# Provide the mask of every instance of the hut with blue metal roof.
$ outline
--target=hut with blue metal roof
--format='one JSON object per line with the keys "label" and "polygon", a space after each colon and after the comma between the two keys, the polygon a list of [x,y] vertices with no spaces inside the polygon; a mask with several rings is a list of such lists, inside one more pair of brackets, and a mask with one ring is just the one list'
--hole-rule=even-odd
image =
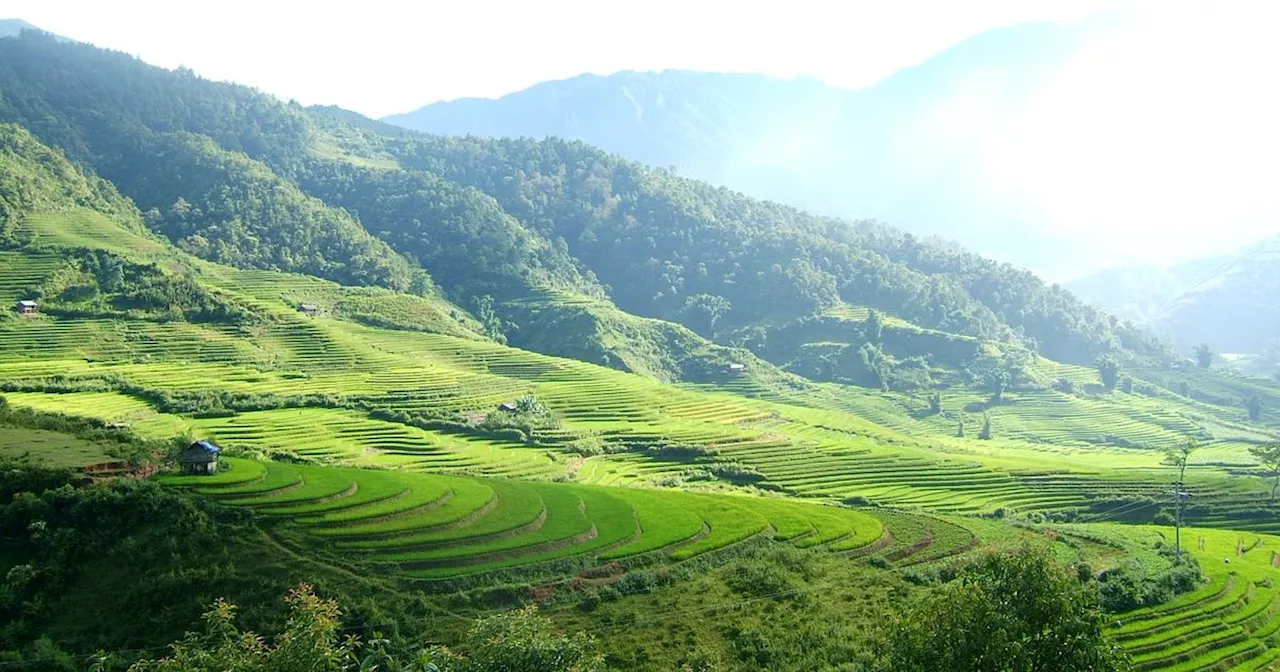
{"label": "hut with blue metal roof", "polygon": [[192,443],[179,454],[178,459],[182,472],[190,474],[216,474],[222,451],[218,446],[207,440],[202,440]]}

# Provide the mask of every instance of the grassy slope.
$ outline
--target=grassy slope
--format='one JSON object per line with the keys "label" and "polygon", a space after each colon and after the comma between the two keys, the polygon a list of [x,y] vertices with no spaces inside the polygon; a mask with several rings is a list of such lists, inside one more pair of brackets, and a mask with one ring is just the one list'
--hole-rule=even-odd
{"label": "grassy slope", "polygon": [[[707,444],[719,451],[718,463],[733,462],[756,470],[786,491],[829,498],[866,497],[885,504],[916,505],[939,510],[1046,509],[1087,506],[1093,496],[1157,490],[1167,479],[1157,450],[1196,432],[1212,436],[1211,463],[1194,470],[1197,481],[1226,497],[1249,482],[1225,480],[1235,465],[1251,464],[1243,439],[1257,440],[1273,430],[1232,419],[1233,410],[1163,392],[1158,396],[1012,392],[1008,404],[988,409],[997,436],[992,442],[953,438],[958,416],[967,416],[967,436],[977,434],[976,393],[944,391],[944,415],[928,416],[924,399],[835,385],[815,385],[746,377],[713,384],[676,387],[601,367],[512,349],[481,340],[443,304],[420,298],[410,307],[374,299],[363,303],[386,317],[414,323],[413,330],[389,329],[338,308],[353,290],[303,276],[235,270],[195,261],[169,248],[150,248],[127,230],[100,222],[90,229],[101,245],[191,264],[203,282],[251,306],[265,320],[249,327],[128,320],[10,319],[0,322],[0,377],[13,381],[60,374],[88,380],[111,375],[153,390],[335,395],[399,409],[482,412],[522,394],[535,393],[562,419],[562,440],[593,434],[635,451],[580,459],[552,444],[539,449],[505,441],[444,434],[375,420],[354,409],[330,408],[263,410],[208,420],[164,414],[140,399],[106,391],[87,395],[10,394],[13,403],[134,423],[144,434],[171,435],[185,431],[209,435],[228,444],[287,451],[350,463],[512,476],[547,477],[572,473],[581,481],[623,485],[677,477],[700,465],[639,452],[652,443]],[[88,233],[55,225],[59,218],[36,217],[21,225],[52,243],[83,244]],[[16,255],[0,271],[0,286],[10,277],[33,277],[47,262],[43,255]],[[1040,360],[1043,375],[1090,379],[1091,371]],[[310,319],[295,312],[296,300],[318,301],[330,314]]]}
{"label": "grassy slope", "polygon": [[0,460],[9,460],[21,464],[29,464],[49,468],[75,468],[112,461],[113,457],[99,445],[70,435],[51,431],[0,426]]}

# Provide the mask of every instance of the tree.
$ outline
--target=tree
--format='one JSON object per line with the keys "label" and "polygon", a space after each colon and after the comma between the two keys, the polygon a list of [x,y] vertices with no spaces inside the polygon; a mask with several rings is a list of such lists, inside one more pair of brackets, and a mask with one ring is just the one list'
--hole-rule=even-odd
{"label": "tree", "polygon": [[1175,546],[1179,557],[1181,557],[1180,532],[1183,506],[1187,494],[1185,490],[1185,475],[1191,455],[1197,450],[1198,444],[1194,438],[1190,437],[1176,447],[1166,449],[1163,464],[1175,467],[1178,471],[1178,479],[1175,484],[1174,495],[1177,500],[1177,510],[1175,520]]}
{"label": "tree", "polygon": [[935,415],[941,413],[942,409],[942,398],[940,392],[935,392],[929,396],[929,405],[930,413]]}
{"label": "tree", "polygon": [[1178,469],[1178,478],[1179,482],[1185,481],[1185,473],[1188,466],[1190,457],[1198,447],[1198,443],[1194,438],[1188,437],[1176,447],[1168,448],[1164,450],[1164,457],[1163,464],[1174,467]]}
{"label": "tree", "polygon": [[1251,447],[1248,452],[1268,471],[1272,473],[1271,502],[1276,501],[1277,492],[1280,487],[1280,442],[1275,442],[1264,445]]}
{"label": "tree", "polygon": [[1259,422],[1261,418],[1261,414],[1262,410],[1260,397],[1255,395],[1245,401],[1245,405],[1247,409],[1249,420],[1253,422]]}
{"label": "tree", "polygon": [[690,328],[709,339],[715,335],[715,328],[720,319],[730,312],[732,307],[728,299],[718,295],[701,293],[692,295],[687,298],[680,312],[681,317]]}
{"label": "tree", "polygon": [[956,580],[916,605],[908,614],[895,620],[879,647],[881,668],[894,671],[983,670],[1006,672],[1105,672],[1129,669],[1123,650],[1104,634],[1105,619],[1094,591],[1076,575],[1055,563],[1045,549],[1026,547],[1019,551],[990,554],[979,559]]}
{"label": "tree", "polygon": [[874,309],[870,309],[867,317],[863,323],[864,338],[871,343],[878,344],[882,341],[883,327],[883,320],[879,312]]}
{"label": "tree", "polygon": [[983,355],[974,361],[969,368],[969,374],[972,380],[983,389],[990,393],[990,399],[992,403],[1002,403],[1004,399],[1003,395],[1013,380],[1014,376],[1013,369],[1015,368],[1009,359],[990,355]]}
{"label": "tree", "polygon": [[1104,387],[1108,390],[1114,390],[1118,382],[1120,366],[1119,361],[1113,356],[1109,354],[1099,357],[1095,362],[1095,366],[1098,371],[1100,379]]}
{"label": "tree", "polygon": [[1211,367],[1214,356],[1214,354],[1209,345],[1204,342],[1194,347],[1195,358],[1200,368],[1207,369]]}
{"label": "tree", "polygon": [[493,297],[487,294],[473,297],[472,304],[474,316],[481,324],[487,337],[504,345],[507,341],[504,331],[504,322],[495,311]]}
{"label": "tree", "polygon": [[984,413],[983,418],[983,424],[980,430],[978,438],[981,440],[990,440],[992,437],[992,427],[990,417]]}
{"label": "tree", "polygon": [[1133,380],[1131,377],[1126,375],[1122,377],[1121,382],[1121,389],[1123,393],[1128,394],[1133,394],[1134,389]]}

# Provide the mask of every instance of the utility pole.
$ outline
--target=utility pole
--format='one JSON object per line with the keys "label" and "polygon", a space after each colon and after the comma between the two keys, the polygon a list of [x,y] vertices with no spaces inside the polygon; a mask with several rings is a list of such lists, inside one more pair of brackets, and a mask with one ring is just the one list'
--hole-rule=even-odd
{"label": "utility pole", "polygon": [[1185,484],[1180,477],[1179,482],[1175,483],[1173,493],[1176,499],[1175,532],[1175,546],[1178,559],[1182,556],[1180,537],[1180,532],[1182,524],[1184,505],[1190,494],[1185,488]]}

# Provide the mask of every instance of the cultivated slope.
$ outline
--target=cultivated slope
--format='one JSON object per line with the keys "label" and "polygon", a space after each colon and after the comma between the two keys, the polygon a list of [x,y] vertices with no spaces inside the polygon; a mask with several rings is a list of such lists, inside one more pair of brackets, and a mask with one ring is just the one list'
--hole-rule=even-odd
{"label": "cultivated slope", "polygon": [[[288,453],[350,465],[380,465],[437,472],[568,479],[587,483],[749,485],[830,500],[853,498],[946,511],[1091,510],[1102,516],[1116,507],[1138,519],[1155,514],[1168,476],[1155,450],[1196,434],[1211,445],[1195,475],[1200,515],[1208,523],[1271,529],[1271,518],[1257,516],[1256,480],[1231,476],[1248,463],[1247,445],[1274,436],[1280,399],[1271,388],[1255,388],[1265,401],[1261,423],[1244,422],[1241,409],[1177,395],[1136,377],[1133,394],[1087,392],[1096,373],[1037,357],[1029,361],[1001,404],[989,402],[988,394],[953,385],[933,412],[923,395],[885,393],[844,385],[806,383],[749,360],[746,371],[710,370],[701,386],[677,386],[583,362],[540,355],[496,343],[478,334],[482,327],[441,300],[371,288],[350,288],[303,275],[231,268],[198,260],[141,230],[130,211],[114,212],[108,206],[120,200],[100,182],[105,193],[96,209],[49,190],[46,199],[6,221],[16,243],[1,253],[0,284],[9,297],[39,298],[43,315],[0,321],[0,376],[11,404],[126,423],[148,436],[209,435],[231,447]],[[66,174],[71,194],[92,181],[15,129],[9,130],[32,158],[15,155],[4,161],[4,177],[43,162]],[[530,394],[547,407],[550,416],[507,419],[494,407]],[[1078,393],[1049,390],[1039,381],[1074,380]],[[991,441],[975,441],[985,416],[993,427]],[[319,306],[320,317],[303,316],[296,307],[303,302]],[[884,330],[927,334],[889,320]],[[1209,380],[1194,382],[1195,391],[1214,390]],[[860,318],[852,309],[832,317]]]}

